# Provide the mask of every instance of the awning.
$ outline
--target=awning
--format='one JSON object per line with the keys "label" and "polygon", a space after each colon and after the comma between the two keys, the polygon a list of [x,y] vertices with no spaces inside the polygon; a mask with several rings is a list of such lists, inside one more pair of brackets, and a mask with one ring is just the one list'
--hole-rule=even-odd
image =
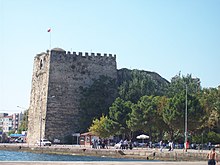
{"label": "awning", "polygon": [[21,134],[10,134],[10,137],[14,137],[14,138],[22,136],[25,136]]}

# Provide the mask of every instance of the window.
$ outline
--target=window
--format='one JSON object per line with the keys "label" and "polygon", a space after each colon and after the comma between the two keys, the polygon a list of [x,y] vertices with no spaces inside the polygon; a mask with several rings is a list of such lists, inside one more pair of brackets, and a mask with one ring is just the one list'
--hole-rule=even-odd
{"label": "window", "polygon": [[40,69],[44,68],[43,67],[43,60],[41,58],[40,63]]}

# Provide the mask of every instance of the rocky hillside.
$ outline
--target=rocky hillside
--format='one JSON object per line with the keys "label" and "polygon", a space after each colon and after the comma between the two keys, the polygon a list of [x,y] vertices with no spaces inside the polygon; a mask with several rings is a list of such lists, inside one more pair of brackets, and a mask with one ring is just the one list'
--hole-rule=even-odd
{"label": "rocky hillside", "polygon": [[140,70],[134,69],[136,70],[131,70],[124,68],[123,69],[119,69],[117,73],[118,74],[118,78],[119,96],[124,99],[127,100],[135,101],[139,100],[140,97],[144,95],[156,95],[160,96],[162,95],[166,95],[167,90],[169,83],[169,82],[158,74],[154,72],[144,71],[145,70]]}

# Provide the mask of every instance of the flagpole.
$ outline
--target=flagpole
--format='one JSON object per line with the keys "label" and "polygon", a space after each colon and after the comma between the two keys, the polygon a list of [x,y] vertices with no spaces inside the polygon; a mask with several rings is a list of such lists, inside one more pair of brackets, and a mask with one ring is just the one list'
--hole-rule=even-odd
{"label": "flagpole", "polygon": [[49,47],[50,49],[48,50],[51,50],[51,31],[50,34],[50,43]]}
{"label": "flagpole", "polygon": [[49,50],[51,50],[51,32],[51,28],[47,28],[49,29],[46,31],[50,33],[49,36]]}

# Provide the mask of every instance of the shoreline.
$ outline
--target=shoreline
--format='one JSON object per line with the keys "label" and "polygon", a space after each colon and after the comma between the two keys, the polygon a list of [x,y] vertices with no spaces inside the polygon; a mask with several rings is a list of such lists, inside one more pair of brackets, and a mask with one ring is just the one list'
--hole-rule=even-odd
{"label": "shoreline", "polygon": [[[81,165],[132,165],[136,164],[143,165],[176,165],[177,162],[143,162],[127,162],[129,161],[121,162],[118,161],[114,162],[101,161],[87,162],[89,161],[81,162],[83,161],[70,162],[62,161],[64,162],[56,161],[50,162],[52,161],[44,162],[41,161],[37,162],[23,162],[19,161],[17,162],[0,162],[1,165],[55,165],[76,165],[74,164]],[[208,163],[204,161],[199,161],[197,162],[178,162],[179,165],[205,165]]]}
{"label": "shoreline", "polygon": [[207,161],[206,154],[207,156],[208,150],[199,151],[197,150],[188,150],[188,152],[183,152],[183,150],[177,149],[173,151],[168,151],[165,148],[163,152],[161,152],[157,149],[137,148],[135,148],[131,150],[124,150],[111,148],[107,149],[94,149],[87,146],[71,145],[60,145],[44,146],[40,147],[35,145],[30,145],[23,143],[10,144],[4,143],[6,144],[0,144],[0,150],[20,151],[27,152],[51,154],[70,155],[94,156],[103,156],[115,158],[125,158],[141,160],[153,160],[178,162],[181,161],[193,161],[191,162],[200,161]]}

